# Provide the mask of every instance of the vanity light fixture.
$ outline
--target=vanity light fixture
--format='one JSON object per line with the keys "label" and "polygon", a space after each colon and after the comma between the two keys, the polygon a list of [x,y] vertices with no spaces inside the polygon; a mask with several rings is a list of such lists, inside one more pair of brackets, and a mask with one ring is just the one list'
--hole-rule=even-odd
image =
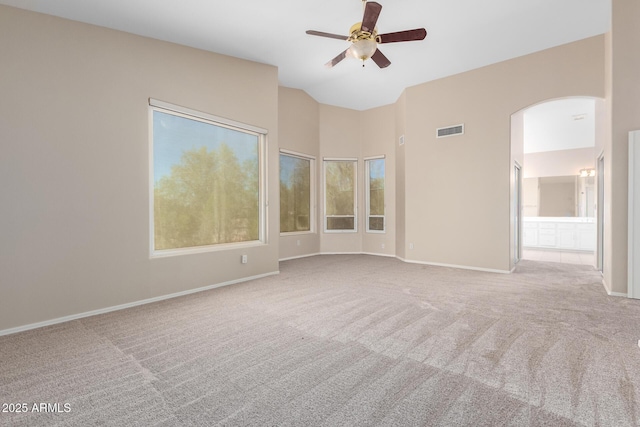
{"label": "vanity light fixture", "polygon": [[594,177],[596,173],[595,169],[589,169],[585,168],[580,170],[580,177]]}

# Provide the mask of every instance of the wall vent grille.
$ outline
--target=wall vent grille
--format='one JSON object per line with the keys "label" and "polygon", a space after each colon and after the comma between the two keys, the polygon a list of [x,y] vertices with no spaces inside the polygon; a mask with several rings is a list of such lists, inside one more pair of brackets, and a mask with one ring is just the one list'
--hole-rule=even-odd
{"label": "wall vent grille", "polygon": [[464,134],[464,124],[460,124],[452,126],[440,128],[437,129],[437,138],[447,137],[452,136],[463,134]]}

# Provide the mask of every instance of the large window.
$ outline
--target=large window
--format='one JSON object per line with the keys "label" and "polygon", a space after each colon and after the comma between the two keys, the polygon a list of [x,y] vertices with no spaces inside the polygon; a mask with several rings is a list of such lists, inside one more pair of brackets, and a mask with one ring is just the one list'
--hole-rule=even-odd
{"label": "large window", "polygon": [[281,150],[280,157],[280,233],[303,232],[313,232],[314,217],[312,207],[313,195],[314,160],[312,157],[287,151]]}
{"label": "large window", "polygon": [[353,232],[357,231],[357,204],[356,200],[357,188],[357,159],[325,159],[324,164],[325,196],[325,231],[330,232]]}
{"label": "large window", "polygon": [[384,199],[385,177],[385,161],[384,157],[373,158],[365,159],[366,187],[366,232],[385,232],[385,204]]}
{"label": "large window", "polygon": [[180,253],[187,248],[191,250],[211,250],[218,245],[257,241],[264,241],[263,166],[264,139],[266,131],[160,102],[151,100],[152,139],[152,178],[152,255]]}

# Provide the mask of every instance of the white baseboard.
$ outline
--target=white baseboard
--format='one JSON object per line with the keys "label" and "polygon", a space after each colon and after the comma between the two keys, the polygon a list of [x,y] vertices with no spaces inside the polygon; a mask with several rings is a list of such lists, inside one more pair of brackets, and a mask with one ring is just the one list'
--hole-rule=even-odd
{"label": "white baseboard", "polygon": [[29,330],[40,328],[88,317],[120,310],[151,303],[187,295],[208,290],[230,285],[275,275],[281,273],[278,271],[262,274],[229,281],[207,286],[156,297],[91,311],[62,317],[3,330],[0,330],[0,336],[8,335]]}
{"label": "white baseboard", "polygon": [[361,251],[357,252],[323,252],[318,255],[366,255],[377,256],[386,257],[397,258],[395,255],[391,254],[386,254],[370,252],[364,252]]}
{"label": "white baseboard", "polygon": [[298,259],[310,257],[320,255],[319,251],[318,253],[314,253],[301,255],[284,258],[279,259],[279,261],[287,261],[289,260]]}
{"label": "white baseboard", "polygon": [[626,293],[622,293],[610,291],[607,291],[607,293],[609,296],[620,297],[628,298],[628,294]]}
{"label": "white baseboard", "polygon": [[369,252],[361,252],[361,254],[366,255],[377,256],[393,258],[397,258],[395,255],[391,254],[385,254]]}
{"label": "white baseboard", "polygon": [[404,259],[400,257],[395,257],[404,262],[409,263],[426,265],[442,267],[453,268],[476,271],[485,272],[504,274],[509,274],[512,272],[508,270],[491,269],[471,266],[457,265],[440,263],[420,261],[414,260]]}
{"label": "white baseboard", "polygon": [[607,295],[611,296],[620,297],[624,297],[626,298],[630,296],[626,293],[615,292],[611,291],[603,277],[602,281],[603,287],[604,287],[607,294]]}
{"label": "white baseboard", "polygon": [[361,255],[364,253],[360,252],[322,252],[318,255]]}

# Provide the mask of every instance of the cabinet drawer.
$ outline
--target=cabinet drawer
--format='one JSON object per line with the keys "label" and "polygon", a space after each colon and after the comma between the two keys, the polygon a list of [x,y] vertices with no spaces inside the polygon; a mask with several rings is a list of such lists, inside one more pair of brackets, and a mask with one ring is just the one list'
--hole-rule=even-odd
{"label": "cabinet drawer", "polygon": [[548,228],[542,229],[542,228],[538,230],[538,231],[541,236],[544,235],[550,235],[555,236],[556,232],[556,230],[554,229],[546,229]]}
{"label": "cabinet drawer", "polygon": [[554,229],[556,228],[556,224],[554,223],[540,223],[539,226],[540,229]]}

